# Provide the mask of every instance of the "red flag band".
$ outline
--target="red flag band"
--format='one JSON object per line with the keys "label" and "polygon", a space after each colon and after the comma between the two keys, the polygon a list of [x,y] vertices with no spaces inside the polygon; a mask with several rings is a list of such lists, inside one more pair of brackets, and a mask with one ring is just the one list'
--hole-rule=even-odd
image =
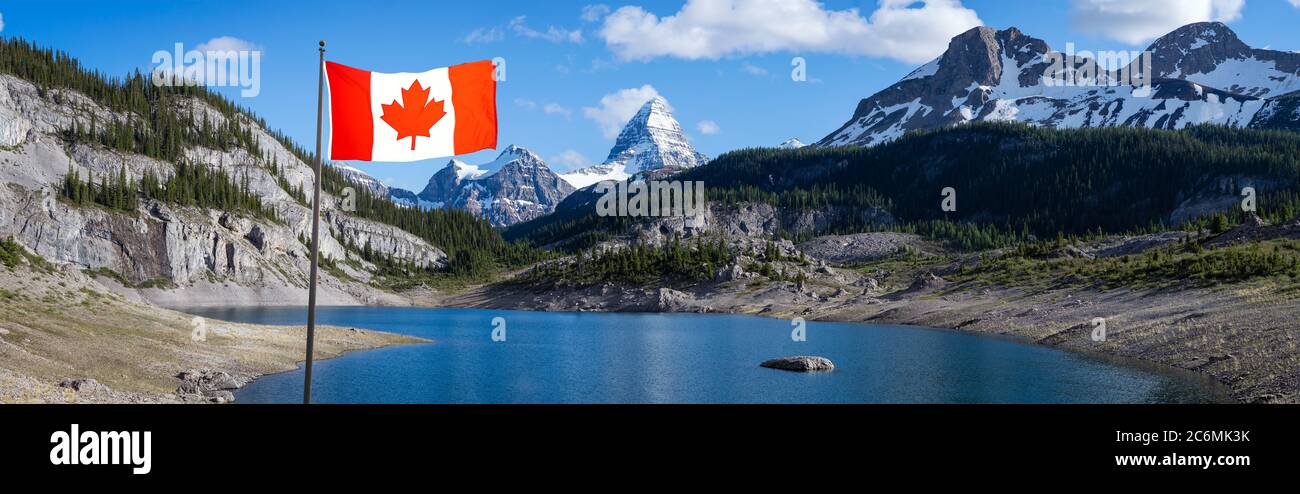
{"label": "red flag band", "polygon": [[485,60],[417,73],[381,73],[362,70],[332,62],[325,63],[329,88],[331,125],[329,159],[402,162],[465,154],[497,146],[496,89],[493,63]]}

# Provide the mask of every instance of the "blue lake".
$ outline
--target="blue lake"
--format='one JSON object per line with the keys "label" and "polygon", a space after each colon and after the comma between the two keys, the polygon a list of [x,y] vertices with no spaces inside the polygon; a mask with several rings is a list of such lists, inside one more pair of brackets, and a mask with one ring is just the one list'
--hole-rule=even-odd
{"label": "blue lake", "polygon": [[[1003,339],[942,330],[870,324],[807,322],[805,342],[791,341],[791,321],[748,316],[672,314],[558,313],[491,310],[370,307],[321,307],[317,316],[321,324],[386,331],[429,338],[434,342],[361,351],[314,363],[313,402],[324,403],[1178,403],[1223,401],[1222,388],[1196,375],[1113,361]],[[300,369],[263,377],[236,392],[237,403],[300,403],[303,379]],[[182,309],[193,314],[216,319],[274,325],[306,324],[305,307]],[[836,364],[832,372],[798,373],[762,368],[757,364],[769,358],[802,354],[826,356]],[[494,317],[504,317],[506,342],[492,341]]]}

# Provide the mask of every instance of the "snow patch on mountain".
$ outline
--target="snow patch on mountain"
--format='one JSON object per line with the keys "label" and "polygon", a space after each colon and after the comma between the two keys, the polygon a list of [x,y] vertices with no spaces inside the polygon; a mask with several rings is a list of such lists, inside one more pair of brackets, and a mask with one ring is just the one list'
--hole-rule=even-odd
{"label": "snow patch on mountain", "polygon": [[778,148],[783,149],[796,149],[801,148],[807,146],[807,145],[797,138],[790,138],[783,142],[778,145]]}
{"label": "snow patch on mountain", "polygon": [[1300,89],[1300,77],[1277,69],[1277,62],[1272,60],[1262,60],[1252,57],[1245,59],[1231,59],[1220,62],[1214,69],[1204,73],[1185,74],[1184,79],[1215,88],[1247,96],[1262,97],[1289,93]]}
{"label": "snow patch on mountain", "polygon": [[940,66],[941,58],[937,58],[918,68],[902,79],[900,82],[903,81],[926,78],[935,75],[938,71]]}
{"label": "snow patch on mountain", "polygon": [[613,163],[592,166],[559,175],[566,181],[572,185],[575,189],[582,189],[594,184],[604,181],[624,181],[631,177],[631,174],[627,173],[625,164],[621,163]]}
{"label": "snow patch on mountain", "polygon": [[458,178],[461,180],[472,179],[483,176],[489,173],[490,171],[479,166],[470,164],[460,160],[453,159],[450,164],[454,169]]}

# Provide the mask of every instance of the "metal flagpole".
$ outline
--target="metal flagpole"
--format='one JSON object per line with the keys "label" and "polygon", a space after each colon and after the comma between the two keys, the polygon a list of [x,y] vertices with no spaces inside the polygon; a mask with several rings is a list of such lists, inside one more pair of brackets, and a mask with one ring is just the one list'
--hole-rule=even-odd
{"label": "metal flagpole", "polygon": [[312,226],[310,272],[305,365],[303,404],[309,404],[311,397],[312,370],[316,304],[316,290],[318,271],[319,243],[319,222],[322,181],[322,128],[325,40],[320,40],[319,45],[317,134],[316,139],[314,194],[313,199]]}

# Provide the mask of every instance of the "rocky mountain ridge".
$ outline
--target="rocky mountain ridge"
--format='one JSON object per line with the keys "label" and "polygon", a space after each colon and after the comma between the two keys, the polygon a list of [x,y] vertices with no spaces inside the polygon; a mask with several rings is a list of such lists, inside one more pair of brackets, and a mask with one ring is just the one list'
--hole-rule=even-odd
{"label": "rocky mountain ridge", "polygon": [[556,205],[575,189],[549,168],[543,159],[528,149],[512,144],[501,152],[493,162],[479,166],[470,165],[455,158],[431,177],[424,189],[417,194],[411,195],[404,191],[389,194],[390,198],[400,204],[413,207],[462,209],[497,226],[506,226],[536,218],[554,211]]}
{"label": "rocky mountain ridge", "polygon": [[[1156,40],[1148,49],[1151,54],[1149,95],[1134,77],[1124,78],[1123,74],[1140,74],[1140,57],[1128,66],[1128,72],[1112,70],[1095,60],[1052,51],[1048,44],[1012,28],[999,30],[979,26],[953,38],[945,54],[912,72],[905,78],[859,103],[849,121],[814,145],[874,145],[892,140],[911,130],[934,128],[974,121],[1016,121],[1053,128],[1078,128],[1120,126],[1175,129],[1197,124],[1283,128],[1300,120],[1294,100],[1283,97],[1300,89],[1300,54],[1252,48],[1244,44],[1226,25],[1217,22],[1190,24]],[[1085,76],[1083,84],[1048,84],[1065,80],[1066,73]]]}
{"label": "rocky mountain ridge", "polygon": [[[423,190],[418,193],[401,189],[390,189],[387,195],[395,202],[410,207],[463,209],[498,226],[508,226],[550,214],[572,192],[606,180],[626,180],[634,178],[658,178],[707,163],[707,158],[692,147],[664,98],[656,97],[646,102],[624,127],[604,163],[561,174],[554,173],[538,155],[523,147],[511,145],[492,162],[476,166],[454,159],[432,176]],[[786,145],[799,142],[791,139]]]}

